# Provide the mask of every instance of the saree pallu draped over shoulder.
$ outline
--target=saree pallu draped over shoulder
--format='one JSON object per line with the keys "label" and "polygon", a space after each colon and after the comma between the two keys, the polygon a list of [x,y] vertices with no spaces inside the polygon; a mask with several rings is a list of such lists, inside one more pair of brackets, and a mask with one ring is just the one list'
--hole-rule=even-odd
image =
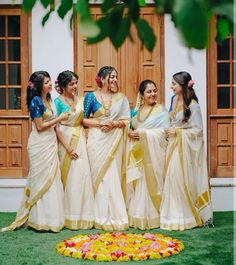
{"label": "saree pallu draped over shoulder", "polygon": [[121,93],[113,94],[112,101],[112,105],[110,109],[110,116],[107,117],[103,108],[99,107],[92,117],[99,120],[122,120],[126,124],[125,128],[116,128],[107,133],[103,132],[97,128],[88,128],[88,136],[87,145],[91,171],[95,197],[95,227],[99,229],[110,230],[124,230],[128,228],[128,218],[124,199],[125,189],[125,144],[124,146],[127,136],[127,131],[129,124],[129,104],[127,98]]}
{"label": "saree pallu draped over shoulder", "polygon": [[165,181],[162,204],[161,205],[161,228],[171,230],[182,230],[205,225],[212,223],[212,209],[206,159],[203,138],[202,121],[200,107],[194,100],[190,105],[191,115],[189,120],[186,124],[182,122],[183,116],[183,111],[177,112],[175,117],[172,120],[172,127],[176,128],[176,137],[169,137],[169,142],[167,150]]}
{"label": "saree pallu draped over shoulder", "polygon": [[[78,159],[74,160],[70,157],[63,145],[59,143],[59,155],[61,166],[61,172],[62,180],[65,192],[65,227],[73,230],[82,229],[89,229],[93,227],[94,223],[94,199],[89,162],[87,153],[86,140],[84,129],[82,125],[82,121],[84,117],[83,102],[83,98],[79,98],[75,111],[69,110],[69,119],[60,123],[60,130],[72,149],[75,150],[79,157]],[[59,107],[62,103],[55,105]]]}
{"label": "saree pallu draped over shoulder", "polygon": [[126,201],[128,209],[129,221],[130,226],[141,229],[150,229],[159,227],[160,223],[160,208],[164,178],[164,169],[166,149],[167,145],[166,136],[164,129],[169,127],[169,116],[167,111],[162,105],[156,105],[151,114],[144,122],[139,122],[136,115],[132,120],[133,128],[139,132],[140,136],[140,140],[129,140],[127,143],[127,153],[128,157],[127,162],[127,192]]}
{"label": "saree pallu draped over shoulder", "polygon": [[[57,138],[53,127],[46,130],[39,132],[37,130],[34,123],[32,123],[32,131],[30,134],[28,142],[29,172],[20,208],[17,213],[15,221],[7,227],[2,229],[2,231],[9,231],[17,229],[24,225],[27,225],[37,230],[50,230],[54,232],[60,231],[64,226],[64,215],[63,198],[64,194],[61,179],[58,155]],[[49,121],[54,117],[50,111],[47,108],[43,115],[44,121]]]}

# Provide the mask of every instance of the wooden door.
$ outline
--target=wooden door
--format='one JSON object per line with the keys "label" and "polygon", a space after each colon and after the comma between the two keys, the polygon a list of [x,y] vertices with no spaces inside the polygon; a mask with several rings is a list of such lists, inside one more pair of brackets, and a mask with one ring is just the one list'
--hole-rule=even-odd
{"label": "wooden door", "polygon": [[233,54],[233,37],[229,36],[223,43],[222,45],[217,45],[215,38],[215,28],[216,18],[212,20],[211,30],[212,28],[210,45],[207,52],[208,60],[208,87],[207,85],[208,98],[208,156],[210,168],[210,173],[211,177],[233,177],[236,163],[234,156],[236,149],[236,141],[235,128],[236,130],[235,120],[236,94],[236,83],[233,75],[233,71],[236,62],[235,58],[235,54]]}
{"label": "wooden door", "polygon": [[[163,17],[156,15],[153,7],[146,7],[141,9],[141,16],[148,20],[149,24],[154,28],[157,39],[157,43],[152,53],[149,52],[141,47],[141,43],[138,39],[136,29],[132,27],[132,34],[134,41],[126,40],[122,47],[116,51],[108,39],[98,44],[92,45],[87,45],[86,40],[78,31],[77,27],[75,27],[75,70],[79,75],[79,85],[81,92],[86,92],[94,90],[96,86],[95,82],[95,78],[99,68],[105,65],[113,65],[118,71],[118,75],[120,91],[127,95],[131,106],[135,106],[139,83],[144,79],[151,79],[156,82],[158,89],[158,102],[164,102],[164,67],[163,30],[164,22]],[[97,19],[101,16],[100,7],[95,5],[92,9],[93,16]]]}
{"label": "wooden door", "polygon": [[21,8],[13,8],[5,9],[4,6],[0,10],[0,91],[0,177],[4,177],[8,178],[13,177],[23,177],[27,175],[27,142],[29,131],[29,121],[28,112],[26,106],[26,100],[25,89],[27,85],[28,73],[28,57],[28,16],[22,13]]}

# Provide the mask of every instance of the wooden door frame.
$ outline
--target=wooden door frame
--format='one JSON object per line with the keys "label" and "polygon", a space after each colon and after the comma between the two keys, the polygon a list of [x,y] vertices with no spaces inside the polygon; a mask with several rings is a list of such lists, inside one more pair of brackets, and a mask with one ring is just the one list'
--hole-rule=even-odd
{"label": "wooden door frame", "polygon": [[[160,101],[163,105],[165,102],[165,58],[164,31],[164,16],[159,15],[160,17],[161,24],[160,25],[160,38],[156,40],[160,42],[160,51],[161,49],[160,58],[160,69],[161,75],[160,73],[161,78],[160,82],[161,96]],[[78,24],[79,22],[78,15],[75,15],[73,23],[73,56],[74,56],[73,60],[73,64],[74,72],[78,74],[78,58],[79,54],[78,49]],[[96,7],[100,4],[93,4],[89,5],[92,7]],[[149,4],[147,7],[153,7],[154,9],[154,5]]]}
{"label": "wooden door frame", "polygon": [[[224,121],[229,123],[229,120],[234,118],[235,114],[233,109],[217,109],[216,103],[217,99],[213,97],[217,97],[217,44],[215,40],[216,32],[216,27],[217,17],[214,15],[209,24],[210,30],[210,35],[208,48],[206,49],[207,69],[207,157],[209,172],[210,177],[217,177],[217,171],[216,173],[217,163],[217,148],[216,144],[211,143],[212,139],[217,139],[217,130],[212,130],[211,124],[214,123],[216,125],[220,123],[219,120]],[[228,176],[220,176],[223,177],[230,177]]]}
{"label": "wooden door frame", "polygon": [[[28,138],[26,139],[23,135],[25,133],[29,134],[31,127],[31,122],[26,104],[26,89],[28,81],[28,76],[32,69],[32,43],[31,39],[32,33],[32,17],[31,13],[27,13],[23,12],[20,5],[6,5],[2,4],[4,5],[0,5],[0,15],[9,15],[5,13],[11,13],[11,15],[21,15],[21,22],[20,35],[22,43],[21,44],[21,97],[21,110],[14,110],[0,111],[0,121],[2,122],[6,121],[8,125],[11,124],[21,124],[18,122],[22,121],[22,127],[24,123],[24,126],[28,127],[28,132],[22,131],[22,176],[18,176],[16,172],[18,169],[8,169],[10,175],[4,173],[3,177],[12,178],[24,178],[27,176],[28,172],[27,144]],[[2,172],[6,172],[3,168]],[[27,25],[26,27],[21,25]],[[24,36],[24,38],[21,37]]]}

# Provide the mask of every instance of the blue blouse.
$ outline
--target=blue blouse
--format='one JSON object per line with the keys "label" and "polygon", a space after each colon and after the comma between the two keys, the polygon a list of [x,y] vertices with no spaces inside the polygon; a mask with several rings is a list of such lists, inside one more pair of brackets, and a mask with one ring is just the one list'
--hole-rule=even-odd
{"label": "blue blouse", "polygon": [[58,117],[61,113],[65,112],[68,112],[70,109],[70,107],[63,102],[60,98],[56,98],[54,101],[56,109],[57,115]]}
{"label": "blue blouse", "polygon": [[138,114],[138,110],[135,110],[135,108],[132,108],[130,112],[130,128],[133,128],[132,123],[132,119]]}
{"label": "blue blouse", "polygon": [[172,108],[173,102],[175,96],[174,94],[171,98],[171,104],[170,102],[169,112],[170,112],[174,109]]}
{"label": "blue blouse", "polygon": [[31,100],[29,108],[31,118],[33,119],[35,118],[39,118],[43,116],[43,114],[46,110],[45,104],[44,106],[42,99],[38,96],[36,96]]}
{"label": "blue blouse", "polygon": [[101,103],[97,101],[97,100],[93,92],[90,92],[86,94],[84,100],[84,116],[85,118],[89,118],[91,113],[94,114],[98,109],[102,107]]}

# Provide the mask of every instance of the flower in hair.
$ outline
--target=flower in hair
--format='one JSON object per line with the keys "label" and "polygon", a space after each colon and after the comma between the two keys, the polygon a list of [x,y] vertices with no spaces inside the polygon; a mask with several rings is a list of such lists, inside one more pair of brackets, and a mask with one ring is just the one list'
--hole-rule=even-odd
{"label": "flower in hair", "polygon": [[194,81],[192,79],[188,81],[188,87],[191,88],[193,87],[194,83]]}
{"label": "flower in hair", "polygon": [[55,82],[55,90],[58,92],[56,93],[62,94],[63,92],[62,88],[59,86],[58,81],[59,80],[55,80],[54,84]]}
{"label": "flower in hair", "polygon": [[33,82],[32,81],[28,81],[28,85],[31,89],[33,86]]}
{"label": "flower in hair", "polygon": [[100,76],[96,76],[95,80],[97,84],[98,87],[102,87],[102,83],[101,78]]}

